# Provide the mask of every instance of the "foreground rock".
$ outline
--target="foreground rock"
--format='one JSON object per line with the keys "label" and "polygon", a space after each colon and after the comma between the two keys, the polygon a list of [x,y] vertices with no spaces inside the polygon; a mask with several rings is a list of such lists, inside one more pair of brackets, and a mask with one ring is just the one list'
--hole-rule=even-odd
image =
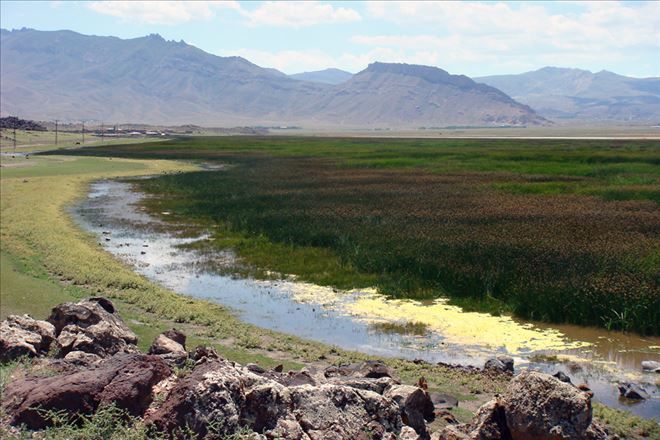
{"label": "foreground rock", "polygon": [[127,327],[116,313],[113,304],[105,298],[92,298],[76,303],[64,303],[57,306],[53,309],[48,320],[54,327],[57,336],[56,343],[59,350],[59,357],[65,357],[69,352],[76,351],[93,354],[104,358],[120,352],[137,352],[137,336]]}
{"label": "foreground rock", "polygon": [[437,434],[437,439],[502,439],[525,440],[529,439],[544,440],[575,439],[593,440],[606,438],[604,431],[592,421],[592,410],[590,396],[574,387],[548,375],[536,372],[525,371],[513,379],[506,393],[482,406],[477,415],[470,424],[446,428]]}
{"label": "foreground rock", "polygon": [[41,429],[51,424],[44,411],[63,410],[70,414],[91,414],[101,405],[113,403],[133,415],[140,416],[151,402],[152,386],[170,375],[171,371],[165,362],[158,357],[139,354],[126,354],[122,353],[104,361],[97,366],[89,369],[67,373],[51,377],[32,377],[16,380],[8,384],[4,391],[2,407],[12,425],[24,424],[31,429]]}
{"label": "foreground rock", "polygon": [[246,427],[269,438],[300,439],[394,438],[402,429],[402,408],[393,400],[372,391],[328,383],[317,385],[305,384],[287,386],[269,377],[274,372],[255,373],[249,369],[221,359],[208,358],[198,364],[192,372],[174,387],[161,407],[147,417],[147,422],[166,432],[173,433],[181,426],[188,426],[200,437],[207,435],[214,421],[222,421],[221,426],[215,426],[214,435],[230,435]]}
{"label": "foreground rock", "polygon": [[13,360],[23,356],[35,357],[36,356],[45,355],[49,350],[51,344],[55,337],[55,327],[48,322],[35,320],[28,315],[9,315],[0,325],[0,361],[5,362]]}

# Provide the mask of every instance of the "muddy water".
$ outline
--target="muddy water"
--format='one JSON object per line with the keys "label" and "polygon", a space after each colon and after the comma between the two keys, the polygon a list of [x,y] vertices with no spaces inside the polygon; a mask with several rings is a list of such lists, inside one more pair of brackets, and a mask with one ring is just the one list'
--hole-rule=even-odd
{"label": "muddy water", "polygon": [[[263,327],[349,349],[376,355],[480,366],[489,357],[501,352],[515,357],[517,369],[531,368],[551,373],[562,371],[570,376],[574,383],[587,383],[595,393],[595,400],[648,417],[660,419],[660,392],[656,384],[657,374],[641,374],[641,360],[660,360],[660,338],[648,338],[575,326],[541,324],[463,311],[440,300],[428,302],[389,300],[369,289],[345,291],[288,280],[270,281],[237,278],[209,271],[209,267],[231,263],[233,256],[230,252],[207,255],[180,246],[206,237],[185,238],[177,237],[171,227],[140,209],[139,203],[145,197],[128,183],[116,181],[99,181],[92,185],[88,197],[73,210],[74,217],[83,228],[95,234],[104,248],[132,266],[137,272],[179,293],[220,303],[232,309],[242,320]],[[649,400],[637,403],[619,401],[616,381],[632,381],[640,384],[653,396]],[[422,331],[412,335],[400,330],[408,323],[416,323]]]}

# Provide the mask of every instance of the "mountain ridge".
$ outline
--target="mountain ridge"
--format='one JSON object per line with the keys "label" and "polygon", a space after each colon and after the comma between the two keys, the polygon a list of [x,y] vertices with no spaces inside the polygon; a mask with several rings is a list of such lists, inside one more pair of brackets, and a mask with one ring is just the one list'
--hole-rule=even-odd
{"label": "mountain ridge", "polygon": [[660,122],[660,78],[655,77],[645,78],[632,78],[605,70],[594,73],[588,70],[547,66],[537,70],[513,75],[498,75],[474,78],[475,80],[488,84],[501,90],[516,100],[532,107],[543,116],[550,118],[559,118],[567,120],[610,121]]}
{"label": "mountain ridge", "polygon": [[465,76],[453,75],[435,67],[376,63],[342,83],[334,85],[295,79],[274,70],[260,67],[241,57],[218,57],[181,41],[167,41],[157,34],[130,39],[84,35],[71,31],[42,31],[24,29],[16,31],[3,31],[1,35],[2,111],[34,119],[88,119],[127,122],[212,125],[286,125],[368,127],[376,126],[415,127],[422,125],[519,125],[548,123],[532,110],[491,87],[478,84]]}

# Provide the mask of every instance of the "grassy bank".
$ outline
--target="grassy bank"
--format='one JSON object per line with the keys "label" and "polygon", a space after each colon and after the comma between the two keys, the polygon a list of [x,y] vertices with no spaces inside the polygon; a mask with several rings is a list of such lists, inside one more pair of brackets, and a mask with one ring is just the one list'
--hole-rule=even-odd
{"label": "grassy bank", "polygon": [[171,211],[173,221],[192,220],[215,231],[214,247],[236,249],[253,272],[263,269],[295,274],[311,282],[342,287],[378,286],[380,291],[394,297],[425,298],[450,295],[454,302],[464,307],[554,322],[567,322],[655,334],[660,334],[660,294],[657,289],[660,221],[658,216],[660,147],[653,141],[339,139],[241,137],[188,139],[136,146],[85,149],[87,155],[215,160],[234,165],[221,172],[199,172],[171,175],[139,183],[149,192],[168,196],[150,201],[154,211]]}

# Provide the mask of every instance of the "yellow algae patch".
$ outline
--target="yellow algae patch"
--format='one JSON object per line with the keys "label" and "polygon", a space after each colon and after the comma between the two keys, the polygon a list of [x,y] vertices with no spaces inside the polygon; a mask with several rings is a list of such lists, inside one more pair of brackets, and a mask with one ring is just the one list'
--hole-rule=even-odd
{"label": "yellow algae patch", "polygon": [[386,320],[393,321],[405,321],[412,320],[426,325],[429,330],[437,332],[443,336],[448,343],[489,347],[494,350],[504,348],[508,353],[519,354],[525,351],[558,350],[574,349],[591,345],[585,342],[570,341],[561,332],[551,329],[538,329],[530,324],[521,324],[506,316],[497,317],[488,314],[473,312],[465,312],[459,307],[446,304],[446,300],[440,299],[428,305],[412,300],[393,300],[377,294],[359,295],[354,302],[349,302],[343,305],[344,310],[358,318],[369,322]]}

